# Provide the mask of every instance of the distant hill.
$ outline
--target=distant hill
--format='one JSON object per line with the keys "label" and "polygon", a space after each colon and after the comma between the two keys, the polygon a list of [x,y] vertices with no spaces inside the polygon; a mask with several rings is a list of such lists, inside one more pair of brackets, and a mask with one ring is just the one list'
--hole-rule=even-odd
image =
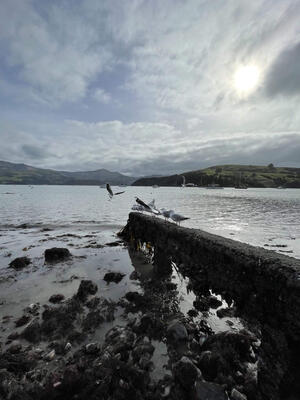
{"label": "distant hill", "polygon": [[135,181],[132,185],[137,186],[150,186],[154,185],[163,186],[180,186],[183,182],[183,176],[185,176],[186,183],[192,183],[198,186],[206,186],[213,183],[226,187],[244,186],[249,187],[278,187],[278,186],[294,188],[300,188],[300,168],[282,167],[274,167],[272,163],[267,166],[239,165],[220,165],[194,171],[190,171],[180,174],[162,177],[141,178]]}
{"label": "distant hill", "polygon": [[61,185],[100,185],[108,182],[113,185],[129,185],[138,178],[134,177],[130,177],[116,172],[112,172],[105,169],[100,169],[95,171],[75,172],[59,171],[48,169],[37,168],[24,164],[16,164],[4,161],[0,161],[0,184],[38,184]]}

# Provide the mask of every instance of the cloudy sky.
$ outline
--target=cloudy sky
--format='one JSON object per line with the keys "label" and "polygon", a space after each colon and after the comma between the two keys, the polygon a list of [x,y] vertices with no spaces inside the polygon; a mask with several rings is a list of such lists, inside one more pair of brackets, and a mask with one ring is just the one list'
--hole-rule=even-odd
{"label": "cloudy sky", "polygon": [[300,0],[133,0],[0,0],[0,160],[26,163],[34,166],[68,170],[88,170],[104,168],[134,175],[167,174],[227,163],[291,165],[300,167]]}

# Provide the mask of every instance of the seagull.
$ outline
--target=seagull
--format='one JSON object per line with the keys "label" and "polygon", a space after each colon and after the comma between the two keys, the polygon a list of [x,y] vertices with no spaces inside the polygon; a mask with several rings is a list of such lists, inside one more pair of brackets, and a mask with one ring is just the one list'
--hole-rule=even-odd
{"label": "seagull", "polygon": [[152,209],[152,213],[157,214],[155,215],[160,215],[160,211],[157,208],[155,204],[155,199],[153,199],[149,204],[148,202],[148,206]]}
{"label": "seagull", "polygon": [[191,219],[188,217],[184,217],[184,216],[177,213],[176,214],[174,210],[170,210],[170,217],[172,220],[180,225],[180,222],[184,220]]}
{"label": "seagull", "polygon": [[130,208],[134,211],[138,211],[142,212],[146,210],[145,209],[142,205],[137,204],[133,204],[132,208]]}
{"label": "seagull", "polygon": [[119,195],[125,192],[125,191],[114,193],[113,192],[109,183],[107,183],[106,186],[106,188],[109,194],[110,199],[111,198],[115,195]]}
{"label": "seagull", "polygon": [[165,219],[166,222],[170,217],[170,213],[174,210],[166,210],[165,208],[161,208],[163,209],[160,209],[160,213],[162,214]]}
{"label": "seagull", "polygon": [[133,206],[132,209],[134,209],[138,211],[144,211],[149,212],[153,214],[158,215],[160,214],[160,211],[156,208],[154,199],[148,204],[147,204],[137,197],[136,196],[136,201],[138,204]]}
{"label": "seagull", "polygon": [[144,210],[150,212],[151,212],[151,207],[145,203],[140,199],[137,197],[135,198],[137,203],[141,206],[144,207]]}

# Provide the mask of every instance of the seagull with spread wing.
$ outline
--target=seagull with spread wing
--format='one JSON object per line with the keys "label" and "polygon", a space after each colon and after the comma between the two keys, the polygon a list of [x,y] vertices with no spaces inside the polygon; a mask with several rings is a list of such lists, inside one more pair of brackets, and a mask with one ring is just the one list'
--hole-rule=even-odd
{"label": "seagull with spread wing", "polygon": [[106,188],[109,194],[110,199],[111,198],[115,195],[119,195],[125,192],[125,191],[113,193],[113,192],[109,183],[107,183],[106,186]]}
{"label": "seagull with spread wing", "polygon": [[132,208],[133,209],[135,210],[149,212],[156,215],[160,215],[160,211],[156,208],[154,199],[148,204],[147,204],[137,197],[135,197],[136,201],[139,204]]}
{"label": "seagull with spread wing", "polygon": [[152,211],[151,207],[144,202],[140,199],[137,196],[136,198],[136,202],[145,209],[143,210],[146,211],[150,212]]}

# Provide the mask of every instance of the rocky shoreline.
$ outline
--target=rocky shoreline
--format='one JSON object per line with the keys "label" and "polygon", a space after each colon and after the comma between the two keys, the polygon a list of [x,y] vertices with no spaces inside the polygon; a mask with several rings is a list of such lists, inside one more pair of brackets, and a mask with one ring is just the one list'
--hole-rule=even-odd
{"label": "rocky shoreline", "polygon": [[[181,311],[177,285],[173,278],[175,272],[161,274],[154,270],[144,278],[138,271],[131,272],[130,279],[138,283],[138,291],[128,291],[117,301],[112,301],[100,295],[97,283],[87,279],[78,279],[77,291],[68,299],[61,293],[52,293],[47,304],[31,304],[24,309],[23,315],[14,317],[15,327],[3,344],[0,359],[0,398],[14,400],[23,398],[28,399],[176,399],[250,400],[259,398],[257,390],[257,357],[260,341],[258,328],[255,334],[248,329],[233,330],[228,323],[228,330],[214,333],[205,318],[211,309],[216,309],[221,318],[228,318],[236,313],[234,307],[224,308],[224,301],[210,292],[199,292],[192,307],[186,314]],[[67,250],[54,248],[45,252],[48,262],[59,263],[71,257]],[[130,250],[131,257],[143,257],[146,268],[152,269],[153,255],[150,246],[145,252]],[[103,278],[108,284],[119,285],[124,276],[123,271],[106,273]],[[28,260],[11,261],[11,268],[27,268]],[[97,333],[106,322],[114,323],[100,339]],[[114,242],[114,247],[120,245],[120,241]]]}
{"label": "rocky shoreline", "polygon": [[[298,399],[300,395],[300,368],[299,359],[300,337],[299,315],[300,307],[300,288],[299,284],[300,268],[299,260],[202,231],[198,229],[182,228],[158,219],[132,212],[122,235],[135,247],[150,245],[154,248],[154,259],[157,270],[169,270],[174,263],[183,275],[188,276],[194,291],[198,296],[198,305],[203,312],[210,306],[208,294],[210,290],[222,295],[229,305],[234,301],[234,310],[217,310],[218,316],[230,315],[232,311],[249,320],[260,343],[258,350],[256,399]],[[251,399],[252,394],[243,391]]]}

